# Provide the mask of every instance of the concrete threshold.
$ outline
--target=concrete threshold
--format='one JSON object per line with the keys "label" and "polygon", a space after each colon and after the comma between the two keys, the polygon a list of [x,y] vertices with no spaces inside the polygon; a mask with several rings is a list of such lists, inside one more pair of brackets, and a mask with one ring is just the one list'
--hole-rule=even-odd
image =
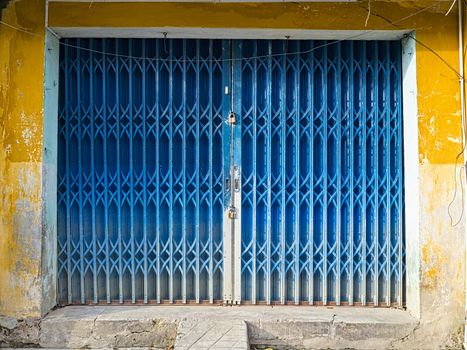
{"label": "concrete threshold", "polygon": [[247,349],[251,346],[268,346],[274,349],[340,349],[344,348],[365,349],[383,349],[392,347],[411,334],[417,325],[416,320],[405,311],[395,309],[351,307],[263,306],[164,306],[70,306],[53,311],[40,322],[40,346],[46,348],[145,348],[185,350],[212,349]]}

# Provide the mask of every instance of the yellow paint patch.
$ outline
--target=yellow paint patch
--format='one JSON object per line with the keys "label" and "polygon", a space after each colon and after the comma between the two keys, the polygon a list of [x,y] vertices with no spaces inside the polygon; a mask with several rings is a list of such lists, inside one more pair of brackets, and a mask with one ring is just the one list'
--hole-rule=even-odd
{"label": "yellow paint patch", "polygon": [[2,12],[1,20],[34,34],[26,34],[0,24],[0,196],[0,314],[18,317],[36,317],[40,315],[40,304],[41,214],[42,148],[44,47],[44,2],[23,0],[11,2]]}
{"label": "yellow paint patch", "polygon": [[[38,300],[40,265],[36,244],[40,244],[40,212],[41,208],[40,187],[42,153],[43,89],[44,1],[17,0],[12,2],[3,12],[2,20],[38,35],[31,36],[0,25],[0,189],[0,313],[17,316],[38,316]],[[344,3],[275,3],[271,4],[169,3],[92,3],[50,3],[49,25],[60,27],[140,27],[271,28],[348,30],[369,29],[415,29],[419,40],[443,57],[451,67],[458,70],[457,31],[457,20],[455,12],[445,18],[444,13],[452,2],[427,1],[373,2],[370,20],[365,28],[367,13],[366,2]],[[446,303],[462,298],[461,288],[453,289],[452,284],[463,285],[463,261],[458,250],[463,243],[461,239],[462,227],[450,228],[446,210],[454,185],[451,165],[445,168],[445,164],[452,164],[460,148],[461,130],[458,78],[450,68],[422,45],[417,44],[417,77],[420,162],[426,173],[421,181],[421,230],[424,244],[421,248],[422,260],[421,269],[423,285],[434,292],[442,291]],[[389,24],[419,11],[423,6],[433,7],[393,26]]]}
{"label": "yellow paint patch", "polygon": [[[465,240],[464,221],[462,220],[456,225],[452,225],[448,210],[448,205],[452,200],[455,188],[454,177],[454,165],[447,164],[443,165],[434,165],[426,163],[420,167],[420,238],[421,242],[420,251],[420,269],[422,304],[423,311],[435,315],[445,313],[447,309],[452,308],[450,317],[463,317],[463,309],[457,306],[464,304],[464,294],[465,256],[464,248]],[[451,214],[453,218],[453,224],[459,221],[462,211],[462,199],[460,193],[451,206]],[[405,232],[408,237],[418,233],[412,232]]]}
{"label": "yellow paint patch", "polygon": [[[457,18],[455,14],[444,16],[450,2],[436,2],[428,1],[400,1],[374,2],[371,7],[371,16],[366,27],[365,22],[368,13],[366,3],[244,3],[240,4],[216,3],[94,3],[90,7],[88,3],[52,2],[49,9],[49,25],[53,27],[165,27],[242,28],[272,28],[337,30],[394,29],[415,29],[418,40],[441,55],[453,68],[458,70],[457,29]],[[429,162],[435,164],[453,163],[461,147],[461,124],[458,77],[450,68],[424,46],[417,43],[417,67],[419,122],[420,138],[419,142],[420,162]],[[397,22],[393,26],[388,22]],[[425,6],[430,8],[424,11]],[[400,20],[412,16],[406,20]]]}
{"label": "yellow paint patch", "polygon": [[422,271],[422,282],[426,287],[430,287],[435,288],[437,284],[437,280],[439,275],[441,271],[441,266],[445,263],[445,259],[443,255],[442,250],[439,244],[430,239],[430,240],[423,245],[421,251],[422,252],[421,256],[422,262],[421,261]]}

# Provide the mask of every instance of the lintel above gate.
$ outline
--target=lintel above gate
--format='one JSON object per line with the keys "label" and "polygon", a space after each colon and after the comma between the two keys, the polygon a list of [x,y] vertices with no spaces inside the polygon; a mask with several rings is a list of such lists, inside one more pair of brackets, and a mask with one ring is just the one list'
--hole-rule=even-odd
{"label": "lintel above gate", "polygon": [[96,38],[106,38],[110,37],[119,38],[164,38],[165,33],[167,33],[167,38],[196,39],[256,39],[260,38],[269,40],[289,38],[291,40],[344,40],[350,38],[355,38],[359,40],[398,40],[411,31],[405,30],[320,30],[296,29],[275,29],[253,28],[242,29],[238,28],[205,28],[161,27],[83,27],[53,26],[48,27],[60,37],[85,38],[93,37]]}

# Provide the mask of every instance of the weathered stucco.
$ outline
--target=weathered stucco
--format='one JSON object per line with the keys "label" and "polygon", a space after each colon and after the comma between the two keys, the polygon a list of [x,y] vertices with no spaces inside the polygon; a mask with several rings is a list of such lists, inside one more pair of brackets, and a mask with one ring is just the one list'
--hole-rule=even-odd
{"label": "weathered stucco", "polygon": [[[447,208],[452,199],[454,191],[454,164],[432,164],[424,162],[420,169],[420,256],[421,280],[420,291],[421,315],[420,324],[413,336],[408,339],[409,343],[401,343],[401,348],[437,348],[444,345],[452,346],[461,344],[463,340],[464,308],[464,295],[465,254],[464,250],[465,236],[463,220],[452,228]],[[458,200],[452,205],[451,210],[454,225],[459,221],[461,209],[460,193]],[[458,174],[463,171],[460,166],[456,166]],[[461,192],[460,183],[457,190]]]}
{"label": "weathered stucco", "polygon": [[34,34],[29,34],[18,31],[4,25],[0,26],[0,190],[0,313],[20,318],[40,316],[41,304],[40,266],[41,258],[41,178],[43,103],[44,29],[44,5],[42,1],[11,1],[2,12],[2,21],[23,29]]}
{"label": "weathered stucco", "polygon": [[[458,69],[457,17],[455,11],[449,16],[444,16],[451,2],[411,1],[399,2],[375,2],[371,7],[370,17],[365,28],[366,18],[368,14],[366,3],[296,3],[244,4],[206,3],[198,4],[176,3],[134,3],[130,5],[123,3],[95,3],[91,5],[84,3],[50,3],[49,18],[49,27],[131,27],[136,28],[157,27],[251,28],[326,29],[355,30],[368,29],[415,29],[418,40],[439,54],[452,66]],[[420,160],[435,164],[453,163],[456,155],[461,149],[459,88],[457,75],[435,55],[421,45],[417,45],[417,68],[420,123]],[[400,20],[418,12],[419,14],[402,21]]]}
{"label": "weathered stucco", "polygon": [[[329,29],[414,29],[418,40],[426,46],[417,44],[417,73],[420,185],[421,326],[412,341],[426,342],[427,336],[432,335],[429,343],[435,347],[455,335],[463,324],[464,312],[464,220],[452,228],[448,208],[455,190],[454,164],[456,156],[461,150],[461,128],[459,82],[457,74],[426,47],[434,51],[457,71],[458,67],[457,17],[455,11],[445,17],[450,1],[440,2],[426,1],[372,2],[370,16],[366,27],[367,1],[352,3],[310,3],[232,4],[210,3],[199,4],[179,3],[50,3],[49,26],[54,27],[191,27]],[[0,184],[1,190],[0,229],[0,313],[18,316],[36,315],[40,307],[40,280],[41,192],[42,124],[43,89],[44,1],[17,0],[4,9],[2,20],[38,34],[35,36],[24,34],[0,25]],[[454,222],[458,221],[461,210],[460,184],[458,184],[458,195],[452,207]],[[415,12],[419,13],[405,20],[399,21]]]}

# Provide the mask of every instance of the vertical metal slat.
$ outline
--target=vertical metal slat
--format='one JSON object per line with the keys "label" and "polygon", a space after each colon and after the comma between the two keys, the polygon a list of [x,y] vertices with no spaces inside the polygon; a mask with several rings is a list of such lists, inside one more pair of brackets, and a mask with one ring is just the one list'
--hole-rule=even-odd
{"label": "vertical metal slat", "polygon": [[[92,260],[93,282],[93,298],[94,303],[98,303],[97,276],[97,249],[96,226],[96,190],[95,179],[96,175],[95,170],[95,157],[94,142],[91,142],[95,139],[94,100],[94,54],[92,50],[90,53],[90,78],[89,87],[90,105],[89,109],[91,129],[91,139],[90,146],[91,150],[90,154],[91,162],[92,204],[91,202],[92,212],[92,248],[93,262]],[[94,42],[91,38],[88,46],[92,49],[94,49]]]}
{"label": "vertical metal slat", "polygon": [[161,240],[160,217],[160,152],[159,154],[160,146],[160,117],[159,96],[158,91],[160,84],[160,41],[156,41],[155,46],[155,79],[156,91],[155,95],[156,127],[155,156],[156,188],[155,224],[156,234],[156,302],[161,304],[161,272],[162,274],[161,265]]}
{"label": "vertical metal slat", "polygon": [[364,307],[367,301],[366,291],[367,289],[367,237],[366,239],[367,227],[367,183],[366,158],[367,130],[366,121],[368,117],[367,104],[367,87],[366,82],[368,71],[366,58],[367,52],[367,46],[365,41],[361,41],[361,50],[362,74],[361,78],[362,94],[363,117],[361,123],[363,124],[362,129],[362,138],[361,136],[362,143],[361,148],[362,156],[361,154],[362,163],[361,167],[362,185],[362,240],[361,248],[362,250],[361,254],[362,264],[362,273],[361,302]]}
{"label": "vertical metal slat", "polygon": [[173,303],[174,299],[174,221],[173,217],[174,209],[174,193],[173,179],[174,175],[173,164],[173,137],[174,133],[173,128],[173,111],[174,107],[173,98],[173,39],[169,39],[169,100],[168,104],[169,106],[170,124],[169,148],[169,195],[170,199],[169,210],[169,252],[170,256],[169,273],[169,303]]}
{"label": "vertical metal slat", "polygon": [[386,226],[385,230],[386,258],[386,306],[391,306],[391,243],[390,239],[391,225],[391,187],[390,176],[391,172],[390,157],[391,144],[390,139],[390,122],[391,118],[390,105],[390,57],[389,42],[385,42],[384,63],[385,75],[384,90],[385,98],[384,96],[385,133],[386,131],[384,148],[385,150],[385,158],[386,162],[385,166],[386,188]]}
{"label": "vertical metal slat", "polygon": [[354,43],[350,42],[348,46],[349,48],[348,82],[348,89],[347,93],[349,98],[348,105],[348,115],[347,115],[349,126],[349,133],[348,137],[349,149],[349,200],[348,198],[349,212],[348,236],[349,244],[348,243],[349,251],[348,256],[349,262],[349,271],[348,280],[349,284],[348,293],[348,302],[351,307],[354,303],[354,208],[355,204],[354,199],[354,190],[355,186],[354,181],[355,177],[354,158],[354,97],[356,93],[354,89]]}
{"label": "vertical metal slat", "polygon": [[[131,263],[130,267],[131,279],[131,297],[132,303],[135,303],[136,299],[135,271],[136,269],[135,252],[136,254],[134,227],[135,227],[134,209],[135,205],[134,174],[134,169],[133,148],[134,136],[133,122],[134,118],[133,111],[133,60],[129,59],[128,67],[129,71],[129,109],[128,107],[129,115],[129,123],[130,127],[129,134],[129,170],[128,174],[130,183],[130,231]],[[133,56],[133,41],[131,38],[128,45],[129,47],[129,56]]]}
{"label": "vertical metal slat", "polygon": [[[258,115],[257,106],[258,100],[256,88],[252,88],[252,124],[253,129],[252,144],[252,185],[253,183],[252,192],[252,283],[252,304],[256,304],[257,298],[257,289],[258,287],[257,276],[257,233],[257,166],[256,162],[257,156],[257,113]],[[258,80],[257,78],[258,70],[257,64],[259,59],[254,58],[253,61],[253,73],[252,71],[253,86],[257,88]],[[253,55],[255,58],[258,54],[258,45],[257,41],[254,41]],[[242,57],[244,55],[242,51]]]}
{"label": "vertical metal slat", "polygon": [[374,252],[374,294],[373,298],[374,306],[378,306],[379,302],[379,266],[378,261],[379,247],[378,230],[379,224],[378,215],[379,195],[378,197],[379,174],[378,169],[379,163],[378,154],[379,150],[378,133],[379,99],[378,88],[378,76],[379,72],[378,51],[378,45],[375,41],[374,46],[374,90],[372,111],[373,115],[372,129],[373,141],[374,142],[373,147],[373,173],[372,175],[374,188],[373,189],[373,201],[374,205],[373,210],[374,219],[373,222]]}
{"label": "vertical metal slat", "polygon": [[265,298],[268,306],[271,302],[272,287],[271,282],[271,250],[272,238],[271,233],[272,229],[271,224],[271,188],[272,184],[271,177],[271,131],[272,121],[271,123],[272,115],[272,45],[272,41],[268,40],[268,60],[267,65],[268,69],[266,86],[267,92],[266,94],[267,98],[267,124],[266,128],[267,132],[266,141],[266,158],[267,164],[265,165],[266,169],[267,185],[267,205],[266,242],[266,293]]}
{"label": "vertical metal slat", "polygon": [[82,305],[86,302],[85,297],[85,266],[84,245],[83,214],[83,172],[82,159],[83,155],[82,148],[82,143],[83,131],[81,114],[82,112],[81,105],[81,80],[80,78],[82,73],[81,60],[81,39],[78,39],[77,44],[77,102],[78,124],[78,134],[77,138],[78,142],[78,165],[79,187],[79,250],[80,260],[79,264],[80,268],[80,297]]}
{"label": "vertical metal slat", "polygon": [[341,77],[342,68],[341,64],[342,60],[342,56],[341,43],[337,43],[336,50],[337,61],[335,69],[336,69],[335,83],[336,112],[337,113],[336,118],[337,131],[336,142],[336,189],[336,229],[335,237],[336,255],[337,262],[336,263],[336,305],[340,306],[341,298],[341,266],[342,262],[341,255],[341,237],[342,233],[341,228],[341,222],[342,200],[341,196],[342,190],[341,182],[342,176],[342,157],[341,153],[342,143],[342,122]]}
{"label": "vertical metal slat", "polygon": [[309,89],[308,99],[309,119],[309,162],[310,166],[309,171],[310,178],[309,199],[309,205],[308,252],[308,265],[309,277],[308,284],[309,304],[313,305],[315,300],[314,291],[314,272],[315,268],[314,259],[314,229],[313,225],[314,221],[314,118],[315,114],[314,97],[315,90],[314,89],[314,76],[315,62],[313,51],[315,49],[314,42],[310,42],[310,47],[308,56],[309,64],[307,77]]}
{"label": "vertical metal slat", "polygon": [[[105,54],[102,54],[103,69],[102,86],[102,110],[104,115],[103,120],[104,125],[103,126],[103,161],[104,181],[105,201],[104,216],[105,226],[104,230],[105,234],[105,250],[106,254],[105,259],[106,293],[106,302],[110,304],[111,300],[110,271],[111,271],[110,258],[110,242],[109,219],[109,181],[108,158],[108,153],[107,140],[109,136],[107,114],[107,58]],[[102,39],[102,48],[104,52],[107,50],[107,39]]]}
{"label": "vertical metal slat", "polygon": [[147,55],[146,48],[146,40],[142,40],[142,57],[144,58],[141,63],[142,65],[142,87],[141,91],[142,95],[142,126],[143,130],[142,135],[142,170],[143,174],[142,178],[143,186],[143,280],[143,302],[148,304],[148,248],[147,225],[148,216],[147,212],[148,200],[147,191],[148,193],[147,178],[147,149],[146,143],[148,135],[147,128],[147,117],[146,113],[147,109],[146,96],[146,59]]}
{"label": "vertical metal slat", "polygon": [[196,162],[196,206],[195,229],[195,248],[196,252],[195,275],[195,299],[198,304],[200,301],[200,184],[200,150],[199,152],[200,144],[200,40],[196,39],[196,54],[195,58],[196,62],[196,89],[195,93],[196,97],[195,105],[196,111],[196,156],[195,154]]}
{"label": "vertical metal slat", "polygon": [[[281,186],[281,230],[279,234],[280,236],[280,287],[280,303],[285,305],[286,295],[286,267],[285,263],[286,259],[286,216],[285,212],[286,208],[286,158],[285,154],[286,142],[286,81],[286,56],[281,56],[281,75],[280,98],[279,104],[280,106],[281,123],[282,127],[281,134],[281,145],[282,149],[281,156],[281,177],[282,181]],[[285,51],[285,41],[282,44],[282,50]]]}
{"label": "vertical metal slat", "polygon": [[328,199],[328,175],[327,149],[326,145],[328,140],[328,105],[327,101],[328,97],[328,83],[327,79],[328,69],[328,62],[327,47],[324,47],[323,52],[323,82],[322,80],[323,88],[323,114],[324,112],[323,121],[323,151],[322,149],[323,157],[323,172],[322,176],[323,188],[323,219],[322,223],[323,253],[322,261],[323,263],[323,297],[322,295],[323,305],[327,305],[328,301],[328,275],[327,256],[328,248],[327,229],[328,225],[327,221],[328,219],[327,215]]}
{"label": "vertical metal slat", "polygon": [[300,143],[301,125],[300,121],[301,117],[300,106],[300,55],[299,57],[300,46],[299,41],[296,41],[296,46],[294,58],[295,63],[294,70],[295,77],[294,81],[295,115],[295,150],[296,148],[294,164],[295,162],[295,206],[294,245],[294,262],[293,264],[294,268],[293,272],[294,276],[294,303],[298,306],[300,299],[300,214]]}
{"label": "vertical metal slat", "polygon": [[183,116],[182,141],[182,174],[183,192],[182,199],[183,203],[182,208],[182,258],[182,303],[186,303],[187,299],[187,244],[187,205],[186,196],[187,186],[186,182],[187,172],[187,159],[186,154],[187,150],[186,141],[187,137],[186,128],[187,130],[186,121],[187,114],[186,101],[187,90],[186,85],[186,40],[182,40],[182,46],[182,86],[182,112]]}

